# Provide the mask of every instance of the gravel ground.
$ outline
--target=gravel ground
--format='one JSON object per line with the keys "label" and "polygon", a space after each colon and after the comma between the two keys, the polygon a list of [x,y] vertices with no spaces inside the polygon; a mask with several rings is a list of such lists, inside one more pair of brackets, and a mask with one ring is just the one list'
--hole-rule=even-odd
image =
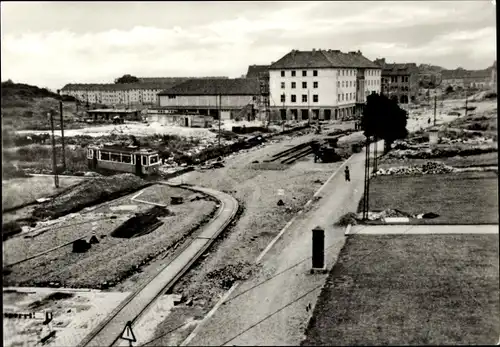
{"label": "gravel ground", "polygon": [[[24,238],[18,237],[4,242],[4,262],[10,263],[70,241],[93,231],[90,226],[94,223],[96,234],[100,242],[94,245],[85,253],[72,253],[71,244],[47,254],[13,266],[12,272],[4,276],[4,281],[12,285],[45,285],[52,282],[69,287],[78,287],[101,288],[111,287],[137,271],[138,267],[165,253],[186,237],[186,233],[192,230],[210,216],[215,210],[216,204],[210,201],[199,200],[178,205],[167,206],[175,215],[161,218],[166,223],[150,233],[136,238],[126,239],[111,237],[110,233],[133,213],[152,207],[149,205],[130,202],[130,194],[127,199],[122,197],[121,206],[144,205],[132,212],[125,210],[112,212],[118,219],[97,220],[98,217],[104,217],[110,213],[104,213],[114,205],[120,207],[120,203],[102,206],[88,213],[90,224],[71,225],[41,234],[35,238]],[[153,186],[146,189],[145,197],[151,191],[165,191],[171,189],[177,196],[181,190],[184,195],[193,195],[191,191],[163,186]]]}
{"label": "gravel ground", "polygon": [[39,177],[16,178],[5,181],[2,182],[2,210],[11,208],[34,201],[36,199],[50,196],[60,192],[65,188],[72,186],[84,180],[83,178],[77,177],[59,177],[59,188],[55,188],[53,177]]}
{"label": "gravel ground", "polygon": [[[190,184],[204,186],[230,193],[243,205],[243,212],[235,225],[224,233],[211,248],[210,252],[202,262],[198,262],[172,289],[172,293],[184,294],[186,298],[195,298],[193,306],[187,307],[183,305],[173,308],[172,313],[157,329],[157,336],[187,320],[202,317],[218,300],[220,295],[230,286],[233,279],[246,275],[255,269],[255,259],[285,225],[306,203],[342,162],[332,163],[314,163],[311,155],[291,166],[267,169],[261,162],[271,156],[292,146],[311,140],[315,135],[309,134],[295,138],[287,137],[288,141],[284,141],[257,148],[226,159],[224,168],[200,172],[191,172],[182,176],[182,182]],[[172,342],[171,336],[155,340],[154,344],[159,345]],[[179,341],[189,333],[191,329],[186,329],[178,337]],[[279,199],[284,201],[284,206],[276,206]],[[181,177],[173,180],[180,181]]]}

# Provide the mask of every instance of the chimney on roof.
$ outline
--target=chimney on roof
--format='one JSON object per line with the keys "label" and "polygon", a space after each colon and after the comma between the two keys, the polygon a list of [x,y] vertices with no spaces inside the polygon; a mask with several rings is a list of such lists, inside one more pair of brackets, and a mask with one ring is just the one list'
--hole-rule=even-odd
{"label": "chimney on roof", "polygon": [[362,53],[359,49],[357,52],[358,55],[362,55]]}

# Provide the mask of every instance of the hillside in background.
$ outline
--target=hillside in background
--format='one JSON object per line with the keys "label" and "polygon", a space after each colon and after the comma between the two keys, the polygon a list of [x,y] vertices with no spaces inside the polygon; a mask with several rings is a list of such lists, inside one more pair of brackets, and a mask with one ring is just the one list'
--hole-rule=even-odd
{"label": "hillside in background", "polygon": [[[3,128],[19,130],[24,129],[47,130],[51,128],[47,114],[50,110],[59,111],[59,95],[44,88],[40,88],[36,86],[20,83],[15,83],[11,81],[1,82],[1,108],[2,126]],[[64,119],[70,124],[75,121],[76,115],[76,106],[73,97],[63,97],[63,111]]]}

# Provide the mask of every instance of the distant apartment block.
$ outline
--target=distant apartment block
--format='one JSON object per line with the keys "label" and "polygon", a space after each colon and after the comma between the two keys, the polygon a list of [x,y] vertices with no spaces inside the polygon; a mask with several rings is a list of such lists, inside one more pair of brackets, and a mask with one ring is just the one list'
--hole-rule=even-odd
{"label": "distant apartment block", "polygon": [[367,96],[372,93],[380,93],[381,83],[381,68],[377,65],[362,55],[361,51],[344,53],[339,50],[314,50],[306,51],[293,50],[274,63],[269,68],[269,83],[271,103],[271,108],[279,112],[281,119],[305,120],[310,119],[319,119],[323,120],[351,118],[360,115]]}
{"label": "distant apartment block", "polygon": [[385,58],[377,59],[374,62],[382,68],[382,84],[381,93],[390,98],[397,98],[398,103],[403,104],[408,104],[414,101],[418,94],[419,88],[419,71],[418,66],[414,63],[386,63]]}
{"label": "distant apartment block", "polygon": [[490,67],[483,70],[467,70],[460,68],[453,70],[444,70],[441,72],[442,82],[441,87],[446,88],[449,86],[463,88],[475,88],[479,89],[496,88],[496,62]]}
{"label": "distant apartment block", "polygon": [[62,88],[61,93],[64,95],[71,95],[83,103],[111,105],[132,105],[136,104],[153,105],[158,105],[158,98],[157,94],[161,91],[185,80],[176,80],[169,83],[152,82],[121,84],[68,84]]}

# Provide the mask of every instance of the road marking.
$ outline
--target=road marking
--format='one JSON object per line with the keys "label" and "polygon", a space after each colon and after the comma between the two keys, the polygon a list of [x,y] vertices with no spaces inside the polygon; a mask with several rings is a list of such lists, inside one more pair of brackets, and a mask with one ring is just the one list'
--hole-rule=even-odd
{"label": "road marking", "polygon": [[153,205],[155,206],[166,207],[167,205],[151,202],[146,201],[144,200],[140,200],[136,198],[141,195],[144,191],[145,190],[142,190],[130,199],[131,201],[143,203]]}
{"label": "road marking", "polygon": [[130,199],[133,201],[135,199],[145,191],[142,190]]}
{"label": "road marking", "polygon": [[218,309],[227,299],[238,286],[239,286],[240,282],[237,282],[233,284],[233,285],[217,303],[212,309],[196,327],[191,333],[180,345],[181,346],[185,346],[192,341],[192,340],[197,334],[202,327],[215,313]]}
{"label": "road marking", "polygon": [[164,207],[168,206],[167,205],[151,202],[146,201],[137,199],[134,199],[131,201],[143,203],[156,206]]}

